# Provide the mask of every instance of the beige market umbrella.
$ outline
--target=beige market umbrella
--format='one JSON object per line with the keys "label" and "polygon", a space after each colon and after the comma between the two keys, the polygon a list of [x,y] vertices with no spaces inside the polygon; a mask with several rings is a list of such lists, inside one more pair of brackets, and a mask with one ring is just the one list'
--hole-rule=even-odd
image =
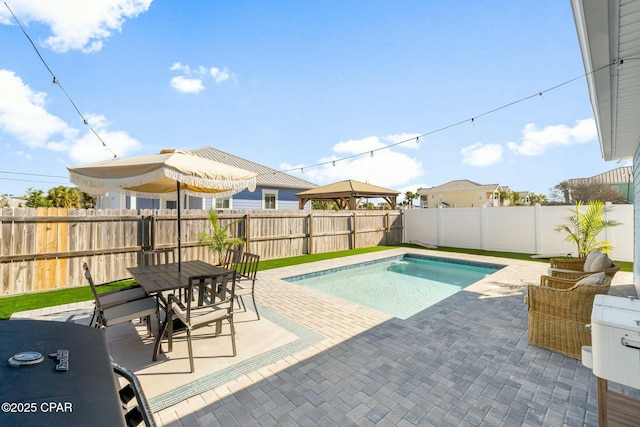
{"label": "beige market umbrella", "polygon": [[180,200],[181,194],[201,197],[206,196],[227,197],[246,189],[254,192],[256,185],[256,173],[197,156],[182,150],[162,150],[159,154],[131,157],[69,167],[70,181],[83,191],[90,194],[97,195],[109,192],[118,192],[130,195],[145,195],[151,197],[161,197],[177,192],[178,239],[178,265],[180,269],[181,255]]}

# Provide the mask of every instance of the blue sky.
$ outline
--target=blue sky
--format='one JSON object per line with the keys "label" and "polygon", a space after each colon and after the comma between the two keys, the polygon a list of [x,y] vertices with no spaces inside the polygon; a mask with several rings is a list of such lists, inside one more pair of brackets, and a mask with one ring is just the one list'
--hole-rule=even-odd
{"label": "blue sky", "polygon": [[[106,0],[101,2],[36,0],[7,1],[61,86],[51,83],[53,78],[3,3],[0,8],[0,146],[3,154],[0,169],[0,194],[23,195],[28,187],[45,190],[58,185],[70,185],[66,166],[118,157],[156,153],[165,148],[192,149],[211,146],[322,185],[345,179],[354,179],[402,191],[439,185],[457,179],[510,186],[514,190],[548,194],[550,188],[566,179],[592,176],[627,163],[603,162],[584,77],[563,85],[584,73],[569,1],[545,0],[521,2],[506,1],[340,0],[308,1],[196,1]],[[557,86],[543,95],[515,102]]]}

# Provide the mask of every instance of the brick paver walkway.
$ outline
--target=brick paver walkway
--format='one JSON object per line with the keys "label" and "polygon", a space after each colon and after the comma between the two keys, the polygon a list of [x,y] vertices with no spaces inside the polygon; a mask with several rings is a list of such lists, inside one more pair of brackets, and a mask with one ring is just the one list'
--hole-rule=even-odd
{"label": "brick paver walkway", "polygon": [[[156,414],[160,424],[167,426],[357,426],[572,426],[597,425],[595,376],[578,361],[527,344],[527,312],[522,293],[526,282],[537,282],[546,269],[546,264],[492,259],[488,261],[510,263],[508,268],[406,320],[401,320],[279,280],[283,277],[305,273],[311,266],[299,266],[281,270],[261,272],[257,295],[258,302],[326,337],[315,346],[216,389]],[[630,275],[620,275],[616,284],[632,283]],[[323,262],[325,269],[345,261]],[[620,292],[630,292],[631,286],[620,286]],[[377,254],[359,257],[365,259],[382,256]]]}

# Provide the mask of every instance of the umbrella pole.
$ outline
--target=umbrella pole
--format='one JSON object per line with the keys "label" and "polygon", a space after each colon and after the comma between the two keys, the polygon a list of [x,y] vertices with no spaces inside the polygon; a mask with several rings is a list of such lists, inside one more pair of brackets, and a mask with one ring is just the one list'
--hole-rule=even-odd
{"label": "umbrella pole", "polygon": [[178,222],[177,227],[177,234],[178,256],[178,271],[181,272],[181,209],[180,182],[177,182],[177,218]]}

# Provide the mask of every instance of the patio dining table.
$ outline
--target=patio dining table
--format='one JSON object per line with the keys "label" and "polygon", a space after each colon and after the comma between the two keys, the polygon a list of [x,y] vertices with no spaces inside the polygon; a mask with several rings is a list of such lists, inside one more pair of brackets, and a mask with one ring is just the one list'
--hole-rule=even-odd
{"label": "patio dining table", "polygon": [[[150,295],[154,295],[158,298],[162,298],[162,292],[174,292],[188,287],[190,279],[197,279],[201,277],[208,277],[229,272],[229,270],[223,267],[214,265],[200,260],[182,262],[179,270],[178,263],[172,263],[131,267],[128,270],[144,290]],[[158,333],[154,346],[152,360],[156,360],[161,348],[162,335]],[[165,322],[172,321],[166,317]],[[204,292],[200,292],[200,299]]]}

